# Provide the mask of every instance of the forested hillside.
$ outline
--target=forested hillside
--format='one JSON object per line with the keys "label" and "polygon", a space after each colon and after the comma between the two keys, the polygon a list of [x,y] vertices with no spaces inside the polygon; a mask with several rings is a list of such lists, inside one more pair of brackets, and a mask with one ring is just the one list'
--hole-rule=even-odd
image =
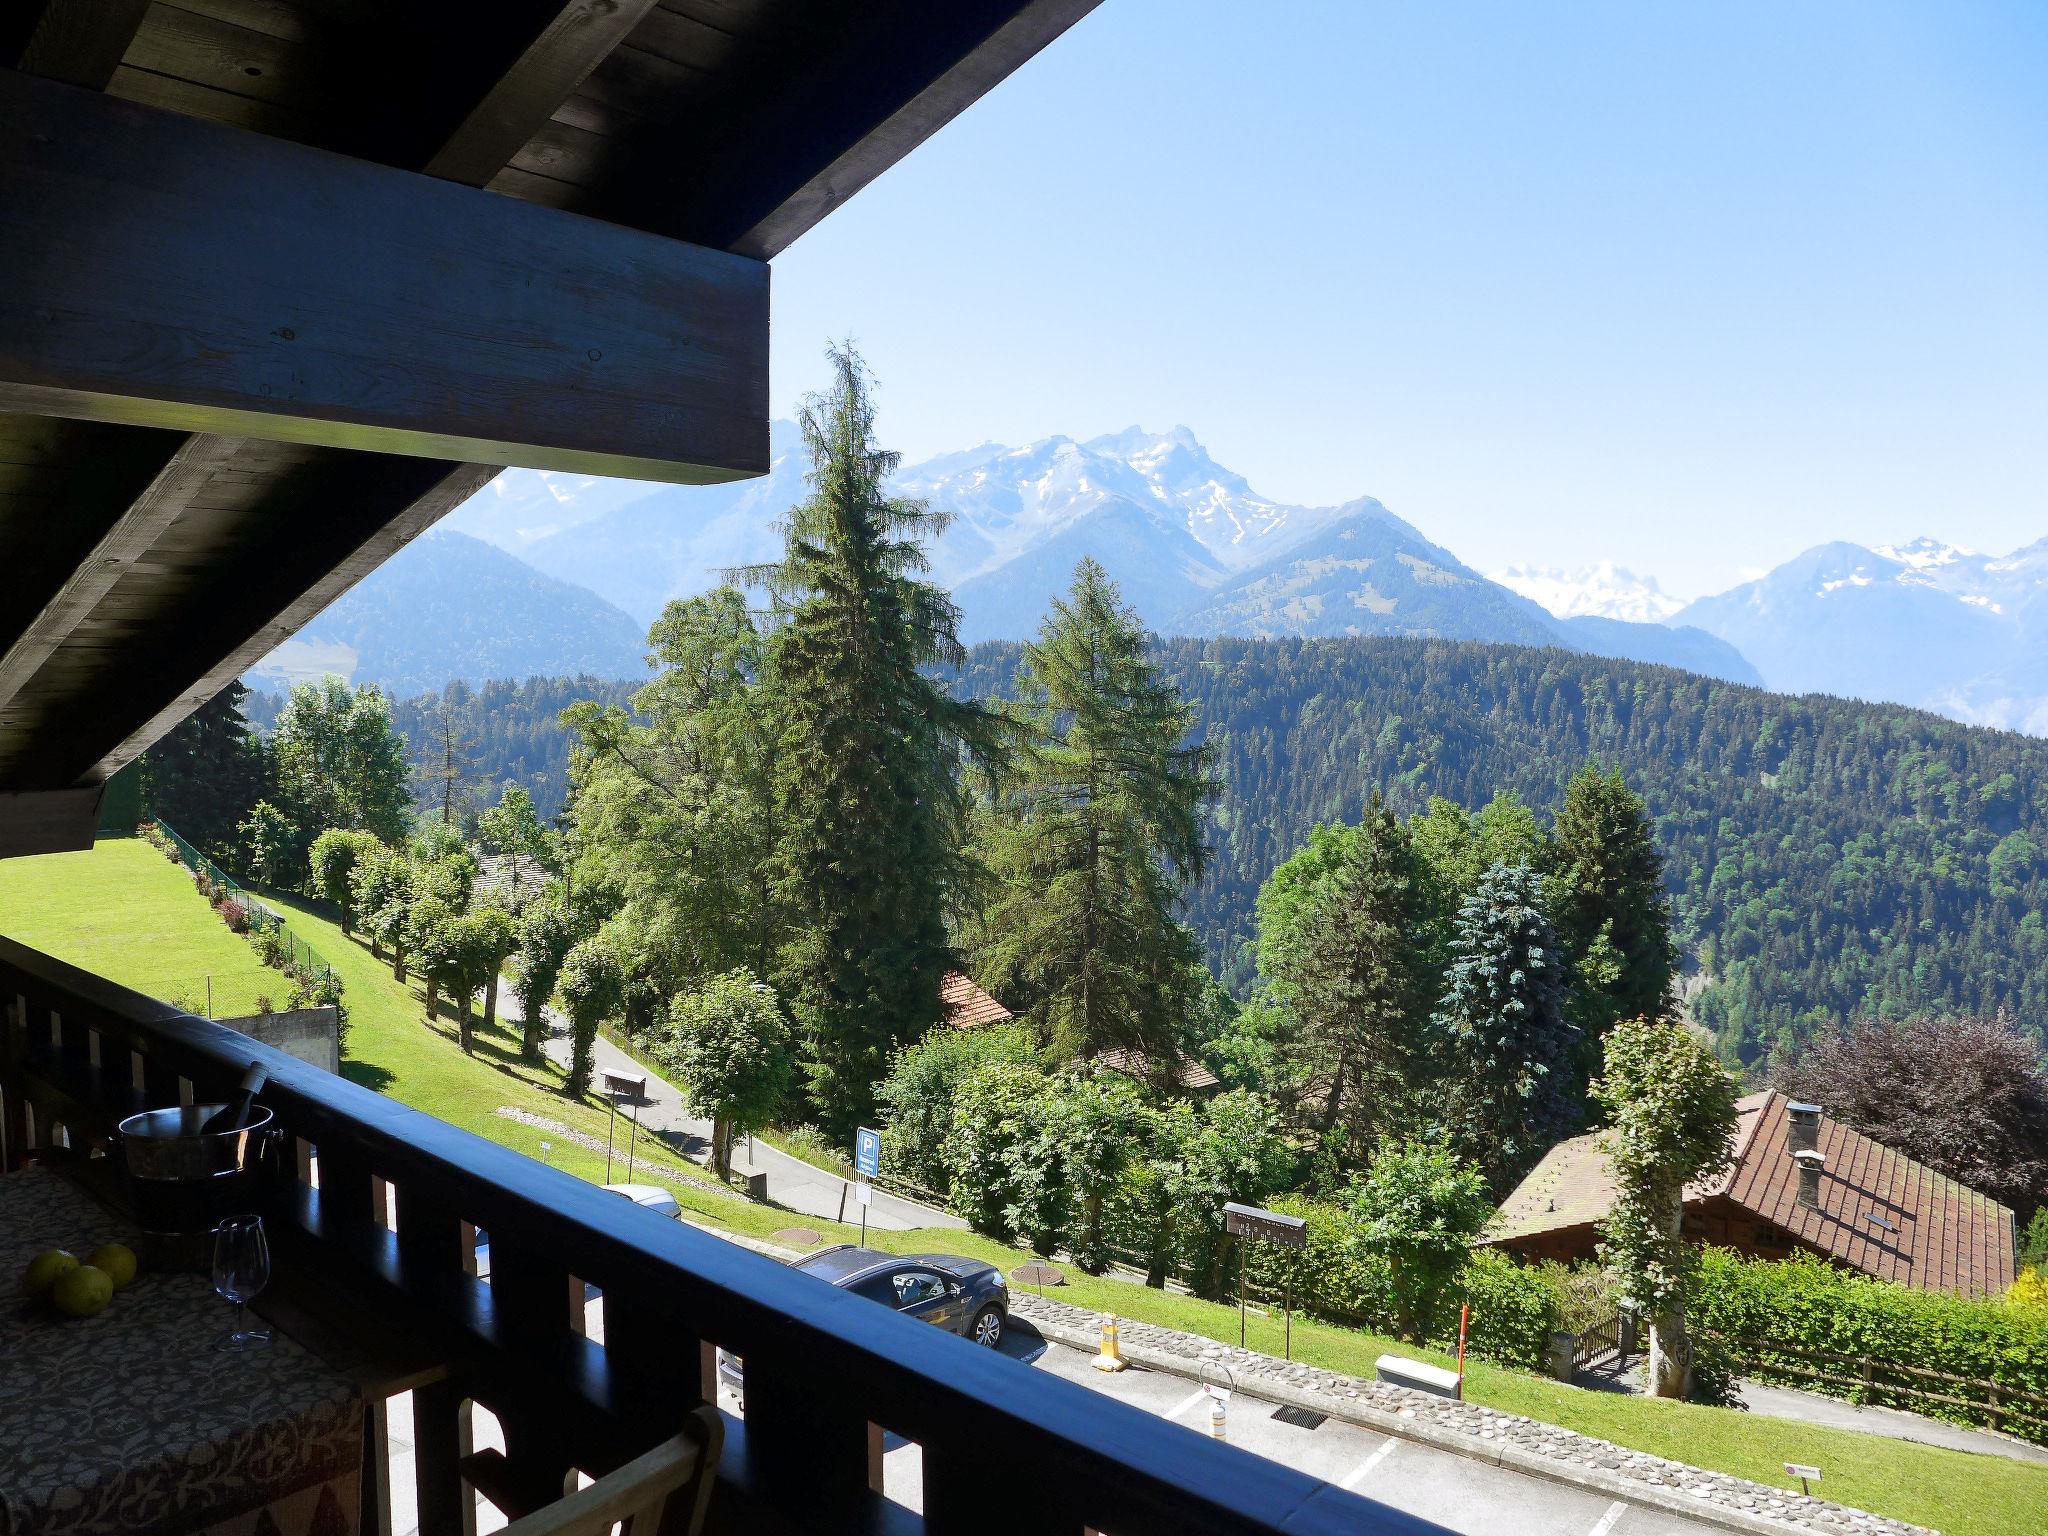
{"label": "forested hillside", "polygon": [[[1791,698],[1658,667],[1522,647],[1367,637],[1317,640],[1164,640],[1158,654],[1220,750],[1225,792],[1214,814],[1215,855],[1190,915],[1218,970],[1241,992],[1250,978],[1243,950],[1258,884],[1324,820],[1356,820],[1375,787],[1405,814],[1439,794],[1475,808],[1503,789],[1551,811],[1571,773],[1590,758],[1619,766],[1655,814],[1695,987],[1694,1013],[1747,1061],[1821,1017],[2008,1008],[2037,1036],[2048,1013],[2048,741],[1967,727],[1911,710],[1818,697]],[[631,685],[539,679],[489,685],[460,704],[481,784],[523,783],[545,817],[561,806],[569,747],[558,712],[577,698],[625,702]],[[976,695],[1006,690],[1018,648],[990,643],[974,650],[960,685]],[[396,704],[393,722],[417,740],[426,732],[433,696]]]}
{"label": "forested hillside", "polygon": [[[1682,941],[1710,985],[1694,1002],[1695,1014],[1747,1061],[1819,1018],[1919,1010],[2012,1011],[2037,1035],[2048,1015],[2048,878],[2042,852],[2048,813],[2048,741],[1966,727],[1910,710],[1817,697],[1789,698],[1664,668],[1519,647],[1397,639],[1243,641],[1182,639],[1160,642],[1160,659],[1219,747],[1226,792],[1215,814],[1215,856],[1190,917],[1228,981],[1248,981],[1243,953],[1258,884],[1320,821],[1355,820],[1375,788],[1406,813],[1439,794],[1474,808],[1505,789],[1548,812],[1573,771],[1591,758],[1620,767],[1657,817]],[[976,695],[1006,691],[1017,648],[986,644],[973,652],[960,686]]]}

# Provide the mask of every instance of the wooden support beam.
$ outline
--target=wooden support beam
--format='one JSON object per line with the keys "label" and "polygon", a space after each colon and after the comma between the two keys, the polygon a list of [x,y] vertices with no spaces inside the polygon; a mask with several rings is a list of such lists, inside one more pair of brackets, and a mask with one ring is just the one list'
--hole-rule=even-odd
{"label": "wooden support beam", "polygon": [[0,858],[90,849],[96,834],[103,783],[52,790],[0,794]]}
{"label": "wooden support beam", "polygon": [[[253,541],[185,604],[178,618],[162,627],[178,636],[179,651],[170,655],[142,655],[106,674],[95,688],[65,703],[73,738],[64,752],[43,754],[22,766],[33,778],[103,781],[131,761],[449,511],[490,482],[496,468],[366,454],[335,454],[317,467],[332,484],[331,499],[306,506],[303,522],[290,487],[283,488],[268,540]],[[85,727],[91,720],[105,723],[96,738]]]}
{"label": "wooden support beam", "polygon": [[[188,436],[168,457],[162,469],[118,516],[40,608],[27,615],[27,622],[0,655],[0,711],[4,709],[47,658],[76,631],[119,578],[148,551],[200,487],[240,449],[239,439],[210,436]],[[35,595],[24,592],[21,596],[32,603]]]}
{"label": "wooden support beam", "polygon": [[13,63],[20,71],[91,90],[105,90],[149,8],[149,0],[44,0]]}
{"label": "wooden support beam", "polygon": [[534,137],[604,58],[641,22],[656,0],[569,0],[500,76],[424,168],[427,174],[479,187],[486,184]]}
{"label": "wooden support beam", "polygon": [[766,471],[768,274],[763,263],[14,74],[0,73],[0,408],[474,462],[687,482],[730,479]]}

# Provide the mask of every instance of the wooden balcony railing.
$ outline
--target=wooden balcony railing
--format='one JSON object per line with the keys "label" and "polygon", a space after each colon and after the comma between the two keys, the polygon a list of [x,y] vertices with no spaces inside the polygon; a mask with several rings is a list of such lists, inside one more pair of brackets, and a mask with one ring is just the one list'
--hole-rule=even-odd
{"label": "wooden balcony railing", "polygon": [[[9,1169],[38,1147],[90,1148],[135,1110],[222,1098],[252,1059],[271,1072],[263,1097],[296,1145],[295,1169],[269,1211],[279,1263],[314,1271],[368,1330],[405,1330],[445,1348],[448,1377],[414,1392],[417,1505],[422,1533],[461,1532],[472,1522],[474,1490],[516,1506],[548,1503],[576,1470],[598,1476],[674,1434],[691,1408],[716,1400],[713,1351],[722,1346],[746,1361],[745,1422],[729,1418],[711,1527],[754,1532],[902,1531],[1187,1536],[1191,1533],[1407,1533],[1437,1528],[901,1317],[282,1054],[278,1051],[0,938],[0,1155]],[[922,1516],[879,1496],[882,1429],[923,1447]],[[490,1409],[504,1433],[504,1456],[464,1457],[467,1403]],[[585,1286],[602,1288],[603,1343],[583,1334]],[[491,1233],[491,1278],[477,1279],[468,1237],[479,1226]]]}

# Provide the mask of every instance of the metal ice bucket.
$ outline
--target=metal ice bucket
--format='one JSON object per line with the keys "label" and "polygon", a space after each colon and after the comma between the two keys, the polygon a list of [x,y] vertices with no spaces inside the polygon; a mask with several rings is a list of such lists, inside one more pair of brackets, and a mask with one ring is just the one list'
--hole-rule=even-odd
{"label": "metal ice bucket", "polygon": [[242,1129],[204,1133],[201,1125],[226,1106],[214,1103],[150,1111],[125,1118],[119,1125],[119,1142],[139,1225],[150,1236],[195,1236],[209,1233],[223,1216],[259,1209],[266,1177],[276,1160],[272,1149],[280,1131],[269,1108],[253,1106],[250,1124]]}

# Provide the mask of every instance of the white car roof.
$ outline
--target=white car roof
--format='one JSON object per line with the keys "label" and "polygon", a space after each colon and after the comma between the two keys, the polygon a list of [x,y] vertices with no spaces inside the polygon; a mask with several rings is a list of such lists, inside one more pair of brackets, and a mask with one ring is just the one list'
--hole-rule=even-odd
{"label": "white car roof", "polygon": [[677,1208],[677,1202],[671,1191],[659,1186],[630,1183],[617,1183],[604,1186],[609,1191],[626,1197],[638,1204],[665,1210]]}

